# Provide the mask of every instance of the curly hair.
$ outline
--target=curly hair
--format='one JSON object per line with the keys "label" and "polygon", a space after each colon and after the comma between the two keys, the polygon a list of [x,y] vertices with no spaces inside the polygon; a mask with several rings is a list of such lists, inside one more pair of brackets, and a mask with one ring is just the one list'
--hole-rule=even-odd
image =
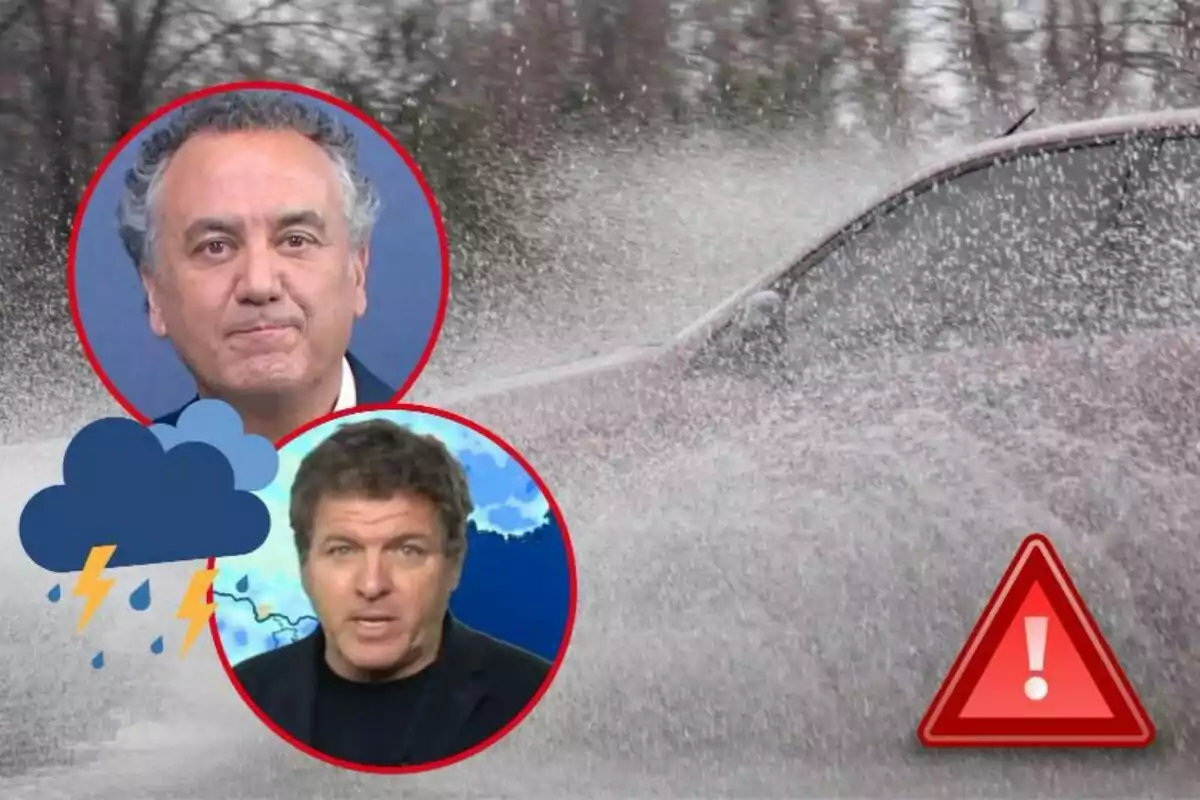
{"label": "curly hair", "polygon": [[323,497],[348,496],[382,501],[408,491],[428,498],[435,506],[444,537],[444,552],[450,557],[460,557],[466,549],[466,523],[473,507],[465,470],[441,441],[430,435],[420,435],[394,422],[382,418],[343,425],[306,455],[301,462],[291,488],[290,519],[297,550],[303,564],[311,546],[314,520],[318,504]]}
{"label": "curly hair", "polygon": [[340,121],[314,103],[305,103],[287,93],[248,89],[212,95],[189,105],[142,143],[135,163],[126,173],[125,190],[117,209],[119,232],[127,253],[140,271],[152,267],[154,250],[154,204],[170,159],[192,136],[202,132],[293,131],[306,137],[322,148],[332,161],[339,176],[352,245],[358,247],[368,241],[379,214],[380,199],[369,181],[356,167],[357,146],[353,133]]}

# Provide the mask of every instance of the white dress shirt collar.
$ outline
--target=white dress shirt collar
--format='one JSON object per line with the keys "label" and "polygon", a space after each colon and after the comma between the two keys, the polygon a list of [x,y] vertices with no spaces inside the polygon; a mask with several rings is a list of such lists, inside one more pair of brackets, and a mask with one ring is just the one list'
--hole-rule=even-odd
{"label": "white dress shirt collar", "polygon": [[337,412],[353,408],[357,403],[357,394],[354,376],[348,360],[344,357],[342,361],[342,376],[340,390],[334,411]]}

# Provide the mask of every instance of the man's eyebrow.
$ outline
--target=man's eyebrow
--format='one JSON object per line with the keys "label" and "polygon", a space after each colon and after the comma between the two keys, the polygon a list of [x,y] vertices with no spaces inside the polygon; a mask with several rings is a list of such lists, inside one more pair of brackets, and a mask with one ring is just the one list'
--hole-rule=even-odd
{"label": "man's eyebrow", "polygon": [[429,542],[437,537],[427,533],[419,532],[409,532],[398,534],[390,539],[393,543]]}
{"label": "man's eyebrow", "polygon": [[203,217],[195,220],[184,231],[184,240],[192,240],[206,233],[218,232],[238,236],[244,231],[244,223],[238,219],[221,217]]}
{"label": "man's eyebrow", "polygon": [[346,546],[354,548],[361,548],[361,543],[351,536],[333,533],[314,537],[312,545],[322,549]]}
{"label": "man's eyebrow", "polygon": [[297,210],[280,213],[276,218],[274,227],[283,228],[296,226],[312,228],[323,233],[326,228],[325,220],[318,212],[311,210]]}
{"label": "man's eyebrow", "polygon": [[[391,546],[415,543],[431,543],[437,536],[419,532],[404,532],[388,537],[384,544]],[[361,543],[352,535],[334,532],[326,534],[318,538],[323,546],[333,543],[346,544],[357,546]]]}

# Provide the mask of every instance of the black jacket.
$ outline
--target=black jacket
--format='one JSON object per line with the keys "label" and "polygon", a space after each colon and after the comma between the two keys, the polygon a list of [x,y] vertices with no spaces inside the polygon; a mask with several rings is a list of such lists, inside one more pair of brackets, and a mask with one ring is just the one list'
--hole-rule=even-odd
{"label": "black jacket", "polygon": [[[390,403],[396,391],[371,372],[356,358],[348,352],[346,358],[355,380],[357,399],[356,405],[373,405]],[[179,408],[154,420],[154,423],[175,426],[182,411],[200,398],[197,396]]]}
{"label": "black jacket", "polygon": [[[550,664],[542,658],[467,627],[447,613],[440,656],[430,669],[435,670],[408,742],[400,741],[400,728],[409,728],[409,720],[397,719],[397,740],[388,766],[427,764],[455,756],[481,743],[513,721],[536,696],[549,674]],[[304,745],[313,747],[318,660],[324,657],[325,638],[319,627],[315,633],[297,642],[250,658],[234,667],[235,676],[251,700],[265,716]]]}

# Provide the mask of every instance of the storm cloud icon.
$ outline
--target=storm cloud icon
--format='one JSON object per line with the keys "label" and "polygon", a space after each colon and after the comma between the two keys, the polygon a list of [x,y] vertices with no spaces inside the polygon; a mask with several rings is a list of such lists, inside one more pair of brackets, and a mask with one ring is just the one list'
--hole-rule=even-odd
{"label": "storm cloud icon", "polygon": [[253,493],[236,489],[234,468],[219,448],[206,442],[182,442],[165,451],[161,438],[138,422],[124,418],[104,418],[83,427],[70,442],[63,459],[63,483],[40,490],[25,505],[19,521],[20,541],[27,555],[40,566],[54,573],[81,571],[94,547],[115,546],[107,567],[137,566],[249,554],[264,543],[270,527],[270,514],[264,502]]}
{"label": "storm cloud icon", "polygon": [[[268,441],[245,435],[237,412],[219,401],[204,401],[180,429],[160,425],[149,428],[126,418],[104,418],[82,428],[67,446],[62,465],[63,483],[40,490],[26,504],[19,520],[19,539],[28,557],[46,570],[59,573],[80,572],[72,594],[85,600],[77,628],[82,633],[116,582],[103,574],[107,568],[142,566],[248,554],[263,544],[271,527],[268,506],[248,489],[259,488],[273,480],[278,464],[277,454]],[[198,568],[184,592],[176,616],[188,622],[180,653],[186,654],[215,609],[207,597],[217,570]],[[130,607],[139,612],[152,603],[148,579],[129,596]],[[56,585],[46,596],[53,604],[61,601],[61,587]],[[102,650],[91,659],[94,669],[103,668],[105,661]],[[164,651],[161,635],[149,646],[152,654]]]}

